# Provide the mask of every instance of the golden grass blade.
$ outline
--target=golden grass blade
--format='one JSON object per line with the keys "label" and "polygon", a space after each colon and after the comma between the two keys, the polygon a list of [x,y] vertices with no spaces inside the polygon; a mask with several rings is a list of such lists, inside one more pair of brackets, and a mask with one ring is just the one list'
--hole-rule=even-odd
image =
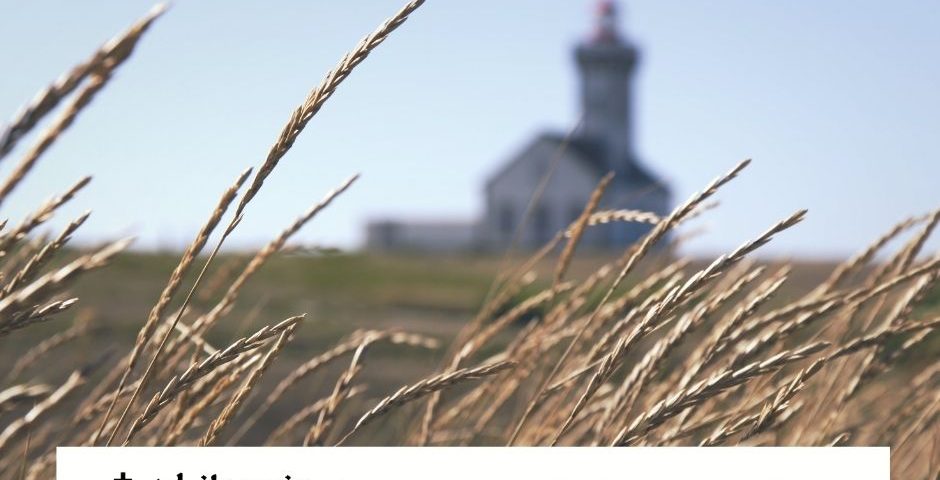
{"label": "golden grass blade", "polygon": [[110,68],[121,63],[130,55],[143,34],[150,26],[166,9],[166,4],[158,4],[124,33],[106,42],[86,60],[78,64],[40,92],[36,96],[29,104],[23,106],[0,132],[0,159],[4,158],[16,145],[43,117],[49,113],[90,75],[104,68]]}
{"label": "golden grass blade", "polygon": [[264,401],[242,425],[231,441],[236,441],[258,422],[257,421],[290,389],[303,380],[344,355],[355,351],[361,343],[363,338],[370,336],[377,342],[386,341],[394,345],[408,346],[433,350],[440,347],[440,342],[432,338],[411,333],[385,330],[387,331],[374,331],[356,332],[347,339],[305,362],[296,368],[276,385]]}
{"label": "golden grass blade", "polygon": [[80,314],[80,318],[76,320],[72,327],[66,330],[49,337],[37,344],[19,358],[10,370],[7,376],[7,381],[17,378],[27,369],[44,357],[51,351],[88,333],[89,329],[89,318]]}
{"label": "golden grass blade", "polygon": [[[125,363],[124,371],[119,382],[111,404],[105,414],[98,429],[91,440],[92,445],[96,444],[110,418],[111,414],[130,375],[136,366],[141,354],[150,341],[167,307],[181,285],[184,276],[190,269],[198,254],[202,251],[209,237],[219,222],[252,170],[248,169],[241,174],[236,180],[223,194],[207,221],[202,227],[191,244],[183,254],[179,263],[173,271],[156,304],[151,310],[147,319],[138,333],[134,346]],[[144,373],[128,404],[129,409],[139,391],[148,381],[148,374]],[[172,329],[168,328],[165,336],[169,335]],[[163,342],[167,341],[164,336]]]}
{"label": "golden grass blade", "polygon": [[37,401],[49,395],[53,391],[50,386],[43,384],[22,384],[20,385],[15,385],[0,391],[0,412],[5,412],[11,410],[20,404],[33,401]]}
{"label": "golden grass blade", "polygon": [[[532,310],[546,303],[550,302],[558,295],[572,289],[570,284],[558,284],[527,299],[494,321],[464,343],[461,349],[451,362],[445,373],[456,371],[463,361],[475,353],[501,331],[520,319]],[[440,399],[441,392],[433,392],[429,399],[425,409],[418,440],[419,445],[426,445],[430,438],[435,411]]]}
{"label": "golden grass blade", "polygon": [[[32,169],[40,158],[57,139],[61,135],[68,129],[78,116],[93,100],[98,93],[105,88],[115,71],[130,55],[139,38],[163,11],[162,5],[158,5],[143,19],[132,27],[124,36],[114,41],[112,49],[89,73],[89,80],[46,129],[40,135],[39,139],[25,154],[4,183],[0,184],[0,205]],[[18,135],[14,135],[14,143]]]}
{"label": "golden grass blade", "polygon": [[[626,222],[645,223],[655,225],[663,219],[654,213],[637,210],[604,210],[594,212],[588,217],[587,226],[603,225],[618,222]],[[565,238],[571,238],[574,233],[574,228],[570,228],[565,231]]]}
{"label": "golden grass blade", "polygon": [[716,179],[704,190],[673,211],[669,216],[658,223],[651,232],[644,236],[639,245],[635,248],[628,249],[624,265],[591,315],[585,319],[574,338],[569,344],[550,372],[542,381],[536,391],[535,395],[518,421],[507,445],[513,445],[537,402],[544,394],[545,389],[555,377],[583,334],[591,325],[596,315],[607,302],[629,273],[635,268],[638,261],[650,251],[654,245],[666,235],[669,230],[679,223],[706,200],[716,193],[719,188],[732,180],[745,168],[749,165],[750,160],[745,160],[739,164],[726,174]]}
{"label": "golden grass blade", "polygon": [[355,48],[344,56],[336,67],[330,71],[317,87],[310,92],[302,104],[293,111],[290,118],[281,131],[263,163],[259,167],[256,174],[237,207],[235,217],[238,218],[260,189],[265,180],[290,148],[311,119],[315,116],[322,106],[333,94],[337,88],[364,59],[376,48],[387,39],[390,33],[403,24],[413,12],[421,6],[425,0],[413,0],[400,9],[396,14],[384,22],[377,30],[363,38]]}
{"label": "golden grass blade", "polygon": [[[192,386],[195,381],[210,373],[220,366],[233,361],[241,355],[260,347],[266,340],[279,335],[303,320],[304,315],[289,318],[273,326],[266,326],[251,336],[241,338],[223,350],[212,355],[200,362],[192,364],[185,372],[171,380],[151,401],[130,427],[123,444],[128,445],[135,435],[157,416],[156,415],[182,392]],[[112,432],[112,437],[117,430],[116,426]]]}
{"label": "golden grass blade", "polygon": [[[268,445],[272,444],[284,437],[288,435],[300,424],[318,414],[327,404],[332,399],[328,397],[319,400],[301,409],[275,428],[263,444]],[[360,386],[356,386],[349,389],[344,399],[351,398],[363,392],[365,387]]]}
{"label": "golden grass blade", "polygon": [[255,354],[240,362],[233,362],[222,366],[206,377],[193,387],[192,391],[184,391],[178,404],[178,419],[169,423],[166,435],[161,445],[174,446],[192,425],[197,422],[200,415],[217,401],[224,392],[241,377],[247,369],[251,367],[261,359],[260,354]]}
{"label": "golden grass blade", "polygon": [[345,435],[336,445],[340,445],[344,443],[365,425],[392,409],[426,395],[466,380],[483,378],[514,367],[516,363],[509,361],[501,361],[472,368],[465,368],[452,372],[424,379],[414,384],[401,387],[397,392],[383,399],[375,406],[360,418],[350,432]]}
{"label": "golden grass blade", "polygon": [[43,400],[35,405],[26,415],[9,424],[0,434],[0,452],[3,452],[12,440],[29,428],[44,416],[48,414],[50,410],[62,401],[84,383],[86,378],[87,373],[80,371],[74,371],[62,385]]}
{"label": "golden grass blade", "polygon": [[736,370],[727,370],[670,395],[636,418],[630,426],[621,430],[613,442],[613,446],[624,446],[634,444],[644,436],[670,418],[695,405],[728,389],[746,382],[755,377],[768,374],[778,370],[787,364],[801,360],[828,347],[827,342],[819,342],[794,350],[781,352],[761,362],[757,362]]}
{"label": "golden grass blade", "polygon": [[40,225],[48,220],[58,208],[69,201],[82,189],[91,181],[91,177],[84,177],[62,194],[49,200],[42,204],[38,210],[31,214],[20,224],[10,231],[0,235],[0,252],[6,252],[10,250],[15,243],[25,238],[27,234]]}
{"label": "golden grass blade", "polygon": [[204,336],[206,330],[231,309],[243,286],[272,256],[283,248],[289,239],[299,231],[323,210],[327,208],[333,201],[347,190],[360,178],[357,173],[345,181],[338,187],[329,192],[322,200],[312,206],[274,239],[257,253],[239,275],[231,283],[222,299],[206,314],[198,318],[192,325],[192,330]]}
{"label": "golden grass blade", "polygon": [[46,316],[69,307],[75,300],[57,301],[40,308],[35,308],[36,304],[61,291],[78,277],[89,271],[102,267],[115,255],[126,248],[130,243],[132,239],[124,239],[113,243],[93,253],[84,255],[58,270],[46,274],[0,301],[0,337],[7,335],[11,332],[42,320]]}
{"label": "golden grass blade", "polygon": [[201,446],[211,446],[215,443],[221,430],[225,427],[238,412],[248,395],[257,384],[261,377],[292,336],[298,324],[295,324],[282,332],[277,340],[258,365],[254,369],[241,387],[219,415],[210,425],[201,442]]}
{"label": "golden grass blade", "polygon": [[70,239],[72,234],[86,221],[91,212],[86,212],[68,224],[64,230],[53,240],[45,245],[39,252],[35,253],[25,265],[13,276],[0,293],[0,298],[6,297],[25,283],[32,280],[38,274],[42,267],[46,265],[59,250],[61,250]]}
{"label": "golden grass blade", "polygon": [[568,240],[559,258],[553,280],[553,286],[559,285],[563,279],[566,272],[569,267],[577,246],[588,225],[592,215],[597,208],[607,188],[614,177],[613,171],[603,177],[592,193],[583,211],[569,231]]}
{"label": "golden grass blade", "polygon": [[366,334],[353,355],[348,367],[339,377],[325,406],[319,413],[317,421],[310,429],[303,442],[303,446],[320,446],[324,444],[327,430],[331,424],[341,401],[347,397],[352,385],[353,380],[363,368],[361,361],[368,346],[375,341],[375,337]]}
{"label": "golden grass blade", "polygon": [[727,256],[720,257],[707,267],[691,277],[686,283],[670,292],[664,299],[656,304],[647,312],[645,317],[629,336],[621,339],[598,369],[565,421],[553,438],[552,445],[556,444],[572,423],[590,398],[610,376],[619,365],[624,356],[634,343],[647,334],[657,325],[656,320],[670,313],[679,305],[685,302],[707,282],[719,276],[750,253],[769,242],[776,234],[799,223],[807,211],[801,210],[773,226],[755,240],[746,243]]}

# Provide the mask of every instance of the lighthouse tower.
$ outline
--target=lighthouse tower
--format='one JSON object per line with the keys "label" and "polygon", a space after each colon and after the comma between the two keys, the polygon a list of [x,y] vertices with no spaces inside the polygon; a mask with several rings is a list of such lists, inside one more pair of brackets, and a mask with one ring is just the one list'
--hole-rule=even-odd
{"label": "lighthouse tower", "polygon": [[605,161],[605,167],[619,176],[630,176],[636,165],[632,136],[632,79],[638,60],[638,50],[623,37],[618,27],[618,7],[613,1],[606,0],[598,3],[595,28],[590,37],[578,45],[575,54],[580,77],[580,91],[582,115],[581,137],[601,147]]}
{"label": "lighthouse tower", "polygon": [[[550,130],[540,132],[525,142],[490,175],[484,186],[484,212],[479,222],[471,225],[442,222],[431,224],[395,221],[373,222],[368,234],[370,248],[387,250],[450,251],[468,250],[497,251],[514,248],[533,250],[542,248],[579,218],[600,181],[612,170],[615,174],[598,205],[597,209],[634,209],[666,216],[671,210],[670,188],[640,160],[632,139],[632,83],[638,59],[638,50],[619,31],[616,5],[610,1],[600,1],[593,31],[575,46],[574,51],[580,83],[579,99],[582,111],[577,131],[572,135]],[[578,248],[622,253],[628,246],[642,239],[653,227],[647,223],[614,222],[590,227],[582,237]]]}

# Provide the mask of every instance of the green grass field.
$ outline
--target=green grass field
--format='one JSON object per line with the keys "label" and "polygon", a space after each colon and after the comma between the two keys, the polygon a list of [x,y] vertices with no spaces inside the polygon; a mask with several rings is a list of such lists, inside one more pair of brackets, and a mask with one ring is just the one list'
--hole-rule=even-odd
{"label": "green grass field", "polygon": [[[260,325],[303,313],[307,314],[306,324],[291,349],[323,349],[357,328],[398,328],[447,339],[479,309],[504,260],[499,257],[475,257],[396,256],[356,254],[311,255],[293,253],[275,258],[246,284],[232,315],[210,332],[209,339],[221,344]],[[117,345],[130,344],[179,259],[177,253],[128,253],[118,256],[108,267],[92,273],[87,280],[76,285],[72,292],[80,299],[79,310],[93,316],[99,337]],[[206,310],[223,294],[231,278],[249,259],[245,255],[224,255],[215,261],[193,302],[193,309]],[[777,297],[784,300],[802,293],[827,275],[834,264],[804,262],[795,268],[787,285]],[[577,278],[609,259],[587,256],[576,261],[571,273]],[[63,318],[59,318],[31,332],[39,338],[62,327]],[[940,292],[935,292],[921,308],[940,309]],[[550,278],[551,263],[537,267],[541,279]],[[546,283],[537,281],[530,291],[544,287]]]}
{"label": "green grass field", "polygon": [[[301,362],[325,350],[356,329],[402,329],[439,338],[445,345],[465,322],[469,321],[480,307],[503,260],[490,257],[383,256],[364,254],[311,255],[294,253],[282,255],[269,263],[245,286],[233,312],[210,332],[207,339],[218,348],[265,325],[306,312],[306,321],[273,368],[259,391],[265,391]],[[73,287],[72,293],[81,300],[73,315],[63,315],[18,335],[6,338],[2,350],[5,361],[13,361],[22,348],[70,325],[70,318],[90,316],[94,333],[77,340],[76,358],[57,357],[61,362],[89,362],[106,349],[120,355],[130,350],[137,332],[179,259],[176,253],[126,253]],[[377,344],[370,352],[367,362],[373,365],[387,364],[388,368],[366,369],[361,380],[379,391],[387,391],[430,374],[437,368],[442,352]],[[233,276],[247,263],[248,256],[226,255],[215,260],[191,307],[202,312],[209,309],[224,292]],[[804,292],[827,275],[834,264],[803,262],[793,270],[789,284],[774,301],[782,303]],[[314,399],[326,395],[346,362],[342,361],[311,379],[290,394]],[[578,279],[609,258],[585,256],[574,263],[571,276]],[[530,293],[545,286],[553,265],[547,263],[536,268],[542,279],[530,287]],[[922,363],[940,344],[937,338],[908,361]],[[934,292],[922,308],[940,311],[940,292]],[[274,406],[272,418],[289,415]],[[44,371],[29,372],[42,380]],[[289,399],[283,405],[297,404]]]}

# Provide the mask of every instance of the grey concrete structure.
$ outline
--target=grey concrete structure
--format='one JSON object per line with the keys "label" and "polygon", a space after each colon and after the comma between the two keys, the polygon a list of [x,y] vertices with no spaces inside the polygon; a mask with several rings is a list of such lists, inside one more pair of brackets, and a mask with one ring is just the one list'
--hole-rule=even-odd
{"label": "grey concrete structure", "polygon": [[[570,137],[550,132],[538,135],[512,156],[486,183],[484,191],[484,212],[479,222],[444,222],[380,221],[370,223],[367,229],[367,247],[376,250],[449,251],[472,250],[501,250],[507,248],[518,230],[518,249],[537,249],[577,218],[600,180],[609,172],[616,174],[599,207],[603,209],[633,209],[668,214],[671,201],[669,188],[645,167],[637,158],[632,138],[632,83],[639,56],[637,49],[619,32],[616,5],[610,1],[601,1],[598,6],[597,24],[592,34],[575,48],[575,61],[580,78],[581,117],[578,127]],[[590,228],[581,242],[582,248],[596,250],[620,250],[638,239],[651,228],[648,224],[621,223]],[[540,199],[527,214],[533,194],[549,173],[548,179]]]}
{"label": "grey concrete structure", "polygon": [[[614,2],[605,1],[599,4],[597,25],[593,34],[575,49],[575,58],[580,78],[581,116],[580,125],[568,140],[559,134],[547,133],[537,136],[508,161],[507,165],[492,175],[485,187],[485,214],[481,224],[480,237],[490,249],[506,248],[517,229],[522,228],[518,246],[535,249],[576,218],[601,178],[609,172],[615,172],[615,177],[604,198],[601,208],[644,210],[666,215],[670,208],[671,196],[668,187],[641,164],[637,157],[632,140],[632,81],[639,55],[637,49],[622,36],[617,25],[617,11]],[[584,247],[598,250],[622,248],[642,236],[651,227],[639,224],[616,224],[591,229],[582,242]],[[520,228],[532,194],[550,169],[552,174],[542,196]]]}
{"label": "grey concrete structure", "polygon": [[368,222],[366,232],[366,249],[373,251],[426,253],[459,253],[479,249],[481,245],[478,238],[476,223],[451,220],[386,220]]}

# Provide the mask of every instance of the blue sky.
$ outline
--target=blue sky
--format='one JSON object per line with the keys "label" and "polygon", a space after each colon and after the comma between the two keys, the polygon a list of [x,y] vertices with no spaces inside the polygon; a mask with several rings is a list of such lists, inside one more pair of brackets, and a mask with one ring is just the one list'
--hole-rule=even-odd
{"label": "blue sky", "polygon": [[[679,201],[743,158],[754,158],[752,167],[720,195],[722,206],[698,222],[709,230],[689,251],[712,252],[730,249],[798,208],[810,209],[806,222],[768,246],[772,254],[822,257],[852,253],[902,217],[940,207],[940,61],[940,4],[928,1],[751,1],[634,0],[623,4],[622,29],[643,50],[635,94],[638,151],[645,163],[673,184]],[[253,203],[231,244],[236,247],[261,244],[347,176],[360,171],[364,178],[298,236],[305,243],[355,247],[361,240],[364,221],[375,217],[472,218],[480,212],[482,181],[540,129],[566,130],[577,117],[576,79],[570,48],[591,30],[594,0],[431,0],[356,70],[312,122]],[[111,84],[5,204],[3,217],[19,218],[28,208],[89,173],[95,180],[52,224],[61,225],[86,208],[94,212],[78,238],[86,243],[136,233],[141,247],[174,247],[188,242],[224,189],[244,167],[258,165],[290,112],[346,51],[400,6],[401,0],[265,1],[180,0],[161,18]],[[0,118],[10,116],[39,89],[149,9],[149,1],[2,1],[0,8],[0,65]],[[14,153],[0,168],[5,173],[18,157]]]}

